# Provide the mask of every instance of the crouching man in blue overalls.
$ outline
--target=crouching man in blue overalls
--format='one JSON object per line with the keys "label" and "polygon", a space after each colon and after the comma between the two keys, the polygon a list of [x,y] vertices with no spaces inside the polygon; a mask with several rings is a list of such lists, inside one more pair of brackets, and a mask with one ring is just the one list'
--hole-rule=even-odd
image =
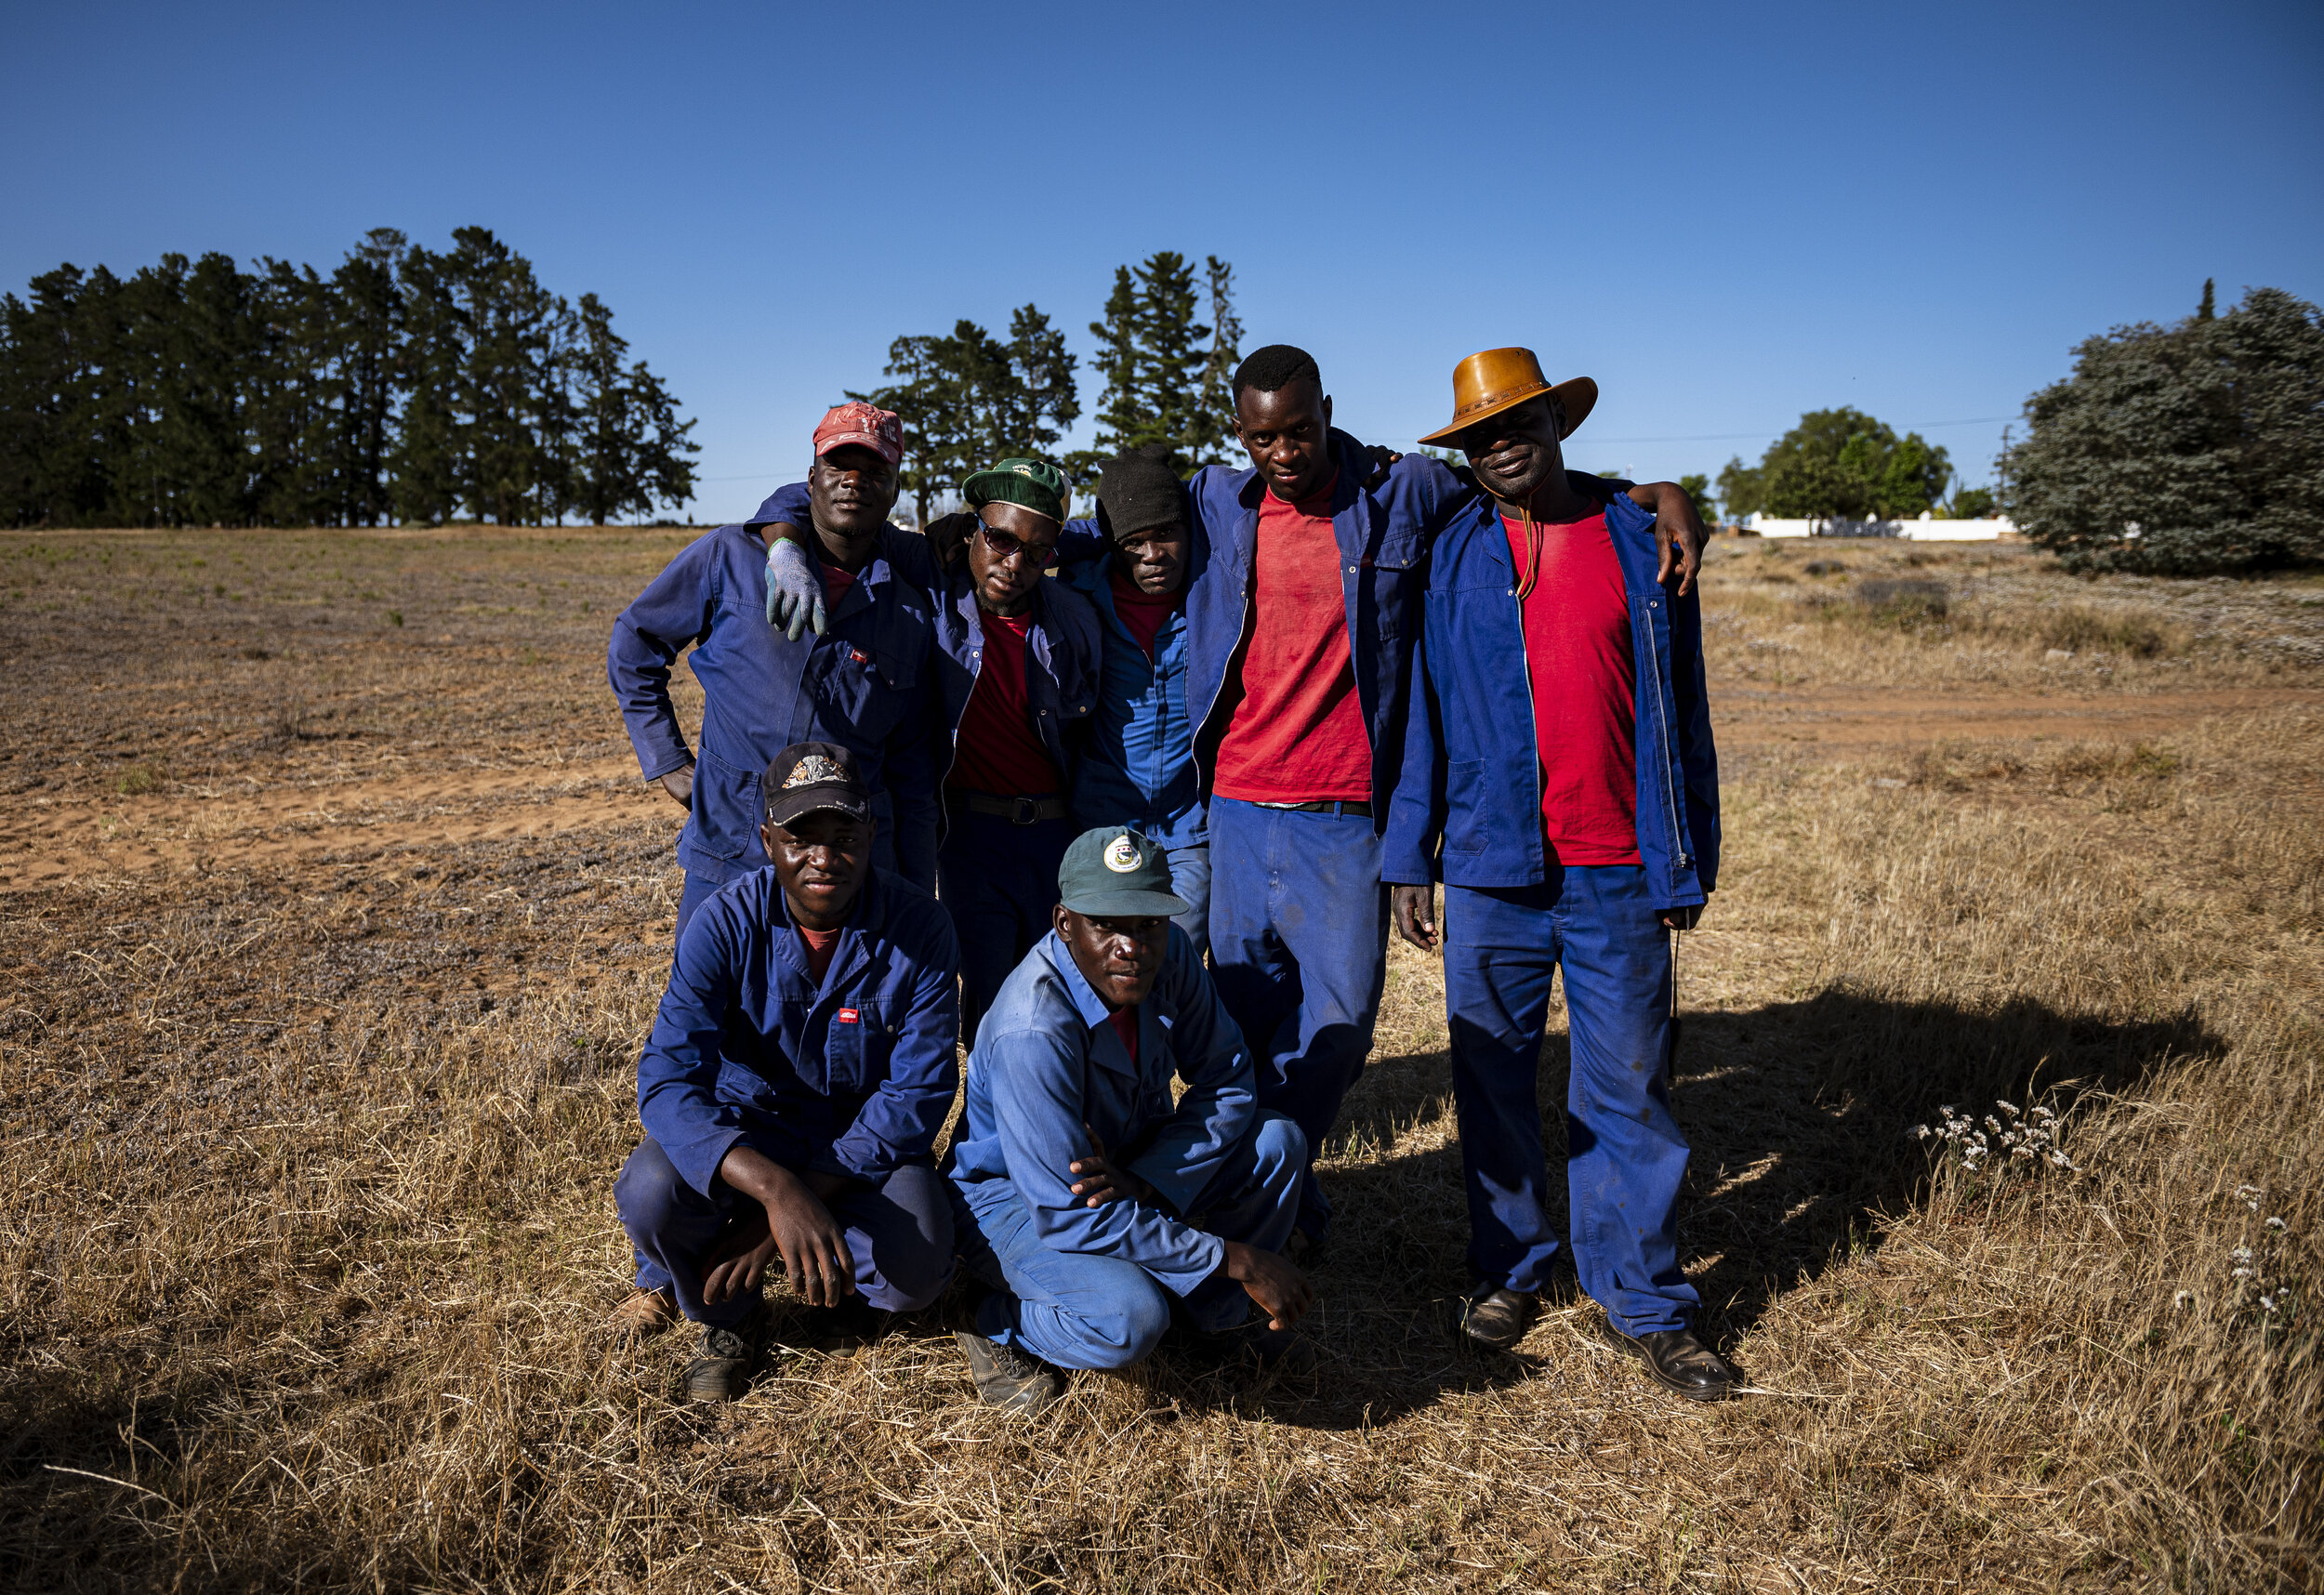
{"label": "crouching man in blue overalls", "polygon": [[[1115,1369],[1142,1361],[1182,1318],[1197,1351],[1293,1371],[1312,1365],[1313,1349],[1292,1333],[1314,1298],[1309,1282],[1280,1253],[1294,1225],[1307,1152],[1294,1122],[1256,1107],[1254,1065],[1184,934],[1169,922],[1187,906],[1172,891],[1164,850],[1137,831],[1116,825],[1086,832],[1073,842],[1061,865],[1053,929],[1011,973],[986,1018],[969,1062],[965,1109],[948,1163],[963,1264],[987,1289],[960,1341],[981,1399],[1013,1411],[1037,1411],[1063,1394],[1067,1369]],[[1186,1085],[1173,1106],[1172,1074]]]}
{"label": "crouching man in blue overalls", "polygon": [[876,1335],[876,1311],[913,1312],[936,1299],[952,1274],[953,1223],[931,1149],[955,1097],[957,950],[949,916],[925,892],[873,864],[872,796],[849,750],[811,742],[784,749],[765,772],[762,841],[772,867],[747,874],[709,896],[688,924],[639,1073],[640,1114],[648,1137],[629,1158],[615,1186],[616,1210],[636,1251],[638,1293],[614,1315],[615,1336],[633,1342],[682,1314],[706,1328],[701,1353],[685,1374],[689,1399],[720,1401],[735,1395],[769,1328],[759,1284],[776,1259],[811,1311],[806,1338],[829,1343]]}

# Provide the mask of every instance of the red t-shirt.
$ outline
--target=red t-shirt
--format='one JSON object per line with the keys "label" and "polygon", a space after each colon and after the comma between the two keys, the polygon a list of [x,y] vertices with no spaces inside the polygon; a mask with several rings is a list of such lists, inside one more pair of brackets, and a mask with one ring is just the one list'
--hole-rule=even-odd
{"label": "red t-shirt", "polygon": [[855,573],[827,561],[820,561],[826,591],[828,609],[835,610],[857,580]]}
{"label": "red t-shirt", "polygon": [[1108,1017],[1115,1031],[1121,1040],[1132,1062],[1136,1062],[1138,1055],[1138,1008],[1134,1006],[1114,1009]]}
{"label": "red t-shirt", "polygon": [[1116,614],[1127,630],[1150,657],[1154,658],[1155,636],[1182,600],[1182,592],[1155,595],[1147,594],[1116,570],[1111,573],[1110,584]]}
{"label": "red t-shirt", "polygon": [[[1570,524],[1534,522],[1532,532],[1539,549],[1536,581],[1523,603],[1523,620],[1542,784],[1542,811],[1547,841],[1556,860],[1566,865],[1640,864],[1635,817],[1635,669],[1631,630],[1622,573],[1602,511]],[[1503,516],[1520,587],[1525,584],[1526,541],[1522,522]]]}
{"label": "red t-shirt", "polygon": [[1265,494],[1256,526],[1252,629],[1242,668],[1242,693],[1218,750],[1215,789],[1222,797],[1248,801],[1281,803],[1369,799],[1372,754],[1353,677],[1340,553],[1331,519],[1329,485],[1296,506]]}
{"label": "red t-shirt", "polygon": [[833,959],[842,932],[840,929],[815,930],[800,926],[795,926],[812,977],[819,989]]}
{"label": "red t-shirt", "polygon": [[957,730],[955,758],[946,784],[997,797],[1038,797],[1060,793],[1063,781],[1034,729],[1028,699],[1026,643],[1034,613],[1030,607],[1013,618],[980,611],[983,638],[980,670]]}

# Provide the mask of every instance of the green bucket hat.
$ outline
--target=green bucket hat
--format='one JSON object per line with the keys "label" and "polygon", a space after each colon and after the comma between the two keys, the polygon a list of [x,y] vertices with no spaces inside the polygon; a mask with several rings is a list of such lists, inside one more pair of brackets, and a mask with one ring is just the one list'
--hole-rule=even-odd
{"label": "green bucket hat", "polygon": [[1061,470],[1047,462],[1029,458],[1008,458],[968,477],[962,485],[963,496],[973,510],[996,502],[1015,504],[1063,524],[1069,501],[1069,490]]}

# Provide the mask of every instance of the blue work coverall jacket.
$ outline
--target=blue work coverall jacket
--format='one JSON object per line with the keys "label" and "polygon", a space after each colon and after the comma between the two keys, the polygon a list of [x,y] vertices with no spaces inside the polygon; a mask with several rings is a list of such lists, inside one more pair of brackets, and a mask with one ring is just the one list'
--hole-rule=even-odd
{"label": "blue work coverall jacket", "polygon": [[[1353,678],[1373,752],[1374,830],[1385,826],[1385,796],[1394,789],[1401,758],[1411,656],[1432,539],[1474,493],[1439,461],[1415,453],[1401,457],[1376,489],[1364,485],[1376,468],[1365,444],[1335,428],[1329,440],[1338,471],[1330,506],[1340,555]],[[1184,611],[1189,641],[1187,688],[1199,797],[1208,800],[1215,772],[1215,755],[1241,693],[1240,680],[1228,680],[1252,621],[1258,512],[1267,487],[1255,469],[1204,467],[1186,486],[1190,537],[1189,577]],[[1104,547],[1092,521],[1060,547],[1076,561],[1097,560]]]}
{"label": "blue work coverall jacket", "polygon": [[[1036,586],[1033,623],[1027,636],[1027,703],[1043,746],[1069,785],[1091,713],[1097,703],[1103,645],[1097,613],[1084,594],[1046,578]],[[959,725],[982,666],[984,628],[965,558],[947,572],[939,565],[923,536],[891,530],[882,547],[904,581],[938,596],[934,659],[937,685],[927,728],[930,759],[938,786],[950,771]],[[806,483],[788,483],[767,496],[749,525],[786,522],[804,530],[812,525],[812,507]]]}
{"label": "blue work coverall jacket", "polygon": [[[1139,1055],[1134,1064],[1110,1022],[1109,1012],[1053,931],[1014,970],[984,1020],[969,1063],[963,1113],[946,1168],[972,1214],[985,1215],[1003,1204],[1023,1204],[1042,1242],[1055,1251],[1103,1255],[1139,1265],[1181,1297],[1208,1279],[1224,1259],[1224,1241],[1185,1223],[1186,1208],[1226,1167],[1257,1125],[1254,1070],[1239,1032],[1220,1003],[1183,933],[1172,927],[1163,969],[1139,1013]],[[1070,1164],[1091,1152],[1086,1125],[1097,1132],[1116,1163],[1154,1187],[1154,1202],[1116,1201],[1092,1208],[1071,1192]],[[1172,1074],[1187,1088],[1173,1105]]]}
{"label": "blue work coverall jacket", "polygon": [[[1509,888],[1544,884],[1549,873],[1531,677],[1507,534],[1496,504],[1480,497],[1436,541],[1425,600],[1424,639],[1415,656],[1406,748],[1383,844],[1382,878],[1392,883]],[[1715,882],[1720,846],[1719,783],[1706,692],[1698,598],[1676,598],[1657,584],[1652,514],[1618,493],[1607,503],[1605,524],[1624,578],[1633,645],[1637,841],[1651,899],[1661,907],[1702,904]],[[1605,484],[1577,475],[1576,486],[1602,492]]]}
{"label": "blue work coverall jacket", "polygon": [[[1058,578],[1087,597],[1097,613],[1103,635],[1102,681],[1089,741],[1075,773],[1071,805],[1077,826],[1129,824],[1170,851],[1208,845],[1207,809],[1198,793],[1186,689],[1191,645],[1183,598],[1155,633],[1151,657],[1119,619],[1105,558],[1063,569]],[[1095,521],[1068,522],[1069,532],[1095,534]]]}
{"label": "blue work coverall jacket", "polygon": [[880,870],[870,871],[820,986],[812,978],[775,871],[769,867],[742,877],[713,896],[690,922],[638,1070],[641,1124],[688,1186],[707,1196],[723,1157],[743,1140],[779,1164],[877,1181],[905,1162],[928,1163],[955,1096],[957,949],[949,916],[926,892]]}
{"label": "blue work coverall jacket", "polygon": [[[898,573],[898,554],[922,539],[891,528],[879,533],[874,554],[831,613],[827,634],[792,641],[765,620],[765,547],[749,524],[731,524],[708,533],[683,550],[615,620],[607,667],[644,776],[650,781],[695,762],[691,813],[679,839],[679,860],[689,874],[722,883],[763,866],[761,776],[777,753],[799,741],[824,740],[851,749],[873,795],[874,819],[892,839],[898,870],[913,883],[934,890],[937,777],[930,732],[935,604],[928,591]],[[698,755],[690,755],[668,692],[670,666],[691,645],[689,663],[706,696]]]}

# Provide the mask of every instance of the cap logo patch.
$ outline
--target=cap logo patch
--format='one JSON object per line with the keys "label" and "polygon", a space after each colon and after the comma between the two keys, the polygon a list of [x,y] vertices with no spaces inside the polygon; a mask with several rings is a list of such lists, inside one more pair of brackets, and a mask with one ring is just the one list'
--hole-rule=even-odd
{"label": "cap logo patch", "polygon": [[1118,874],[1129,873],[1139,868],[1142,862],[1141,850],[1134,837],[1126,833],[1113,839],[1103,853],[1103,862],[1108,869]]}
{"label": "cap logo patch", "polygon": [[784,782],[784,790],[822,784],[841,782],[845,777],[836,762],[821,755],[808,755],[800,759]]}

